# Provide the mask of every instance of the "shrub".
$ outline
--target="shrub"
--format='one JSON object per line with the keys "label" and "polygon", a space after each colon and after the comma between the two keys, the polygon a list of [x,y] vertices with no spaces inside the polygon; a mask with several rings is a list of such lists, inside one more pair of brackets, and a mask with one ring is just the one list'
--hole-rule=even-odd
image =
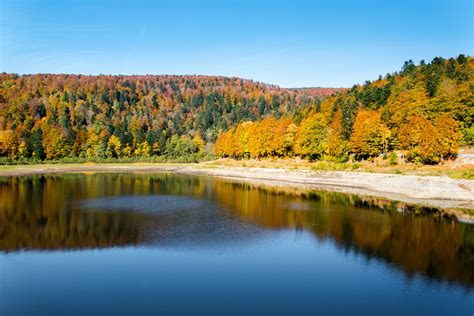
{"label": "shrub", "polygon": [[398,163],[398,157],[396,153],[394,152],[392,152],[388,157],[390,165],[397,165]]}

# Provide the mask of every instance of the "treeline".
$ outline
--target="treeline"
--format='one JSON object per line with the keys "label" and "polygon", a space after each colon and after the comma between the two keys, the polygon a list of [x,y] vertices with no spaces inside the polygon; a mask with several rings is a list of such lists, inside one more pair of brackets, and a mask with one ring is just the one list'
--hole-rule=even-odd
{"label": "treeline", "polygon": [[95,76],[42,74],[22,76],[2,73],[0,77],[0,157],[10,160],[55,160],[76,157],[87,160],[141,158],[156,156],[171,159],[201,160],[213,156],[213,146],[220,132],[241,122],[258,120],[267,115],[278,117],[296,113],[307,106],[315,104],[319,99],[303,92],[290,90],[238,78],[199,76]]}
{"label": "treeline", "polygon": [[474,116],[474,58],[461,55],[456,58],[445,59],[438,57],[428,64],[423,61],[417,66],[411,61],[406,62],[400,72],[391,74],[372,82],[368,81],[363,85],[356,85],[352,88],[324,98],[322,102],[310,105],[298,113],[288,113],[280,119],[270,115],[257,122],[243,122],[221,134],[216,143],[215,152],[219,157],[250,158],[279,157],[299,156],[310,159],[333,159],[343,161],[352,156],[356,159],[368,159],[397,150],[402,151],[407,161],[433,164],[456,155],[460,144],[468,146],[474,145],[474,129],[472,123]]}

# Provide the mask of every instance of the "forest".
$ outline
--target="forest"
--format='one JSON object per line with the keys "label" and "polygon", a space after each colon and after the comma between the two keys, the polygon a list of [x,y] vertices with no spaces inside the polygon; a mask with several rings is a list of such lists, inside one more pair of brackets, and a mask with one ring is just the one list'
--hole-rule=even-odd
{"label": "forest", "polygon": [[0,155],[9,160],[57,160],[65,158],[82,158],[88,160],[161,157],[165,159],[199,160],[214,157],[213,146],[219,134],[244,121],[257,121],[268,115],[278,118],[285,115],[292,115],[315,102],[317,98],[308,94],[238,78],[199,76],[95,76],[42,74],[22,76],[4,73],[0,75]]}
{"label": "forest", "polygon": [[358,160],[401,152],[407,161],[428,164],[434,164],[456,156],[459,146],[474,146],[474,130],[472,124],[474,113],[474,58],[460,55],[455,58],[445,59],[437,56],[431,63],[407,61],[399,71],[348,89],[288,89],[236,77],[153,75],[135,76],[44,74],[30,75],[0,73],[0,163],[51,161],[132,161],[137,160],[160,161],[199,161],[222,157],[245,158],[298,157],[313,160],[324,159],[342,161],[352,158]]}
{"label": "forest", "polygon": [[290,157],[297,156],[313,160],[323,159],[340,161],[370,159],[382,155],[390,155],[396,159],[398,154],[407,161],[426,164],[436,164],[446,159],[456,157],[460,146],[474,146],[474,129],[472,123],[474,116],[474,58],[460,55],[456,58],[445,59],[438,57],[428,64],[422,61],[417,66],[411,60],[404,63],[400,72],[381,76],[375,81],[370,81],[322,98],[298,111],[294,111],[279,118],[271,114],[257,122],[247,121],[233,127],[220,135],[215,146],[215,152],[220,157],[249,158],[280,157]]}

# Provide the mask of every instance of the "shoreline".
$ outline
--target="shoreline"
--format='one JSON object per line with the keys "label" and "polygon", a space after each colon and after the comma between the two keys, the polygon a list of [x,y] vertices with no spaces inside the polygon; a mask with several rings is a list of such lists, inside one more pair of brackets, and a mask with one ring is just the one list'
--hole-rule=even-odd
{"label": "shoreline", "polygon": [[[208,176],[278,186],[295,186],[310,189],[324,189],[344,193],[374,196],[409,203],[441,208],[451,208],[469,210],[474,210],[474,180],[458,180],[443,176],[423,176],[380,173],[333,171],[292,170],[283,168],[237,167],[210,165],[205,163],[171,164],[133,163],[135,164],[92,164],[30,165],[0,166],[0,177],[12,177],[29,175],[103,172],[107,173],[122,172],[126,173],[165,172],[180,174]],[[474,221],[474,216],[464,212],[463,220]]]}

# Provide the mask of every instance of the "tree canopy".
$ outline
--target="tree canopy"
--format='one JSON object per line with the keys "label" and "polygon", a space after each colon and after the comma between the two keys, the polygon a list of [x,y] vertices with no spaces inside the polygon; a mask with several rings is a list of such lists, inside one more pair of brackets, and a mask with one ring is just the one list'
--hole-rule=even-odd
{"label": "tree canopy", "polygon": [[[291,121],[297,131],[294,141],[283,152],[276,150],[276,145],[257,155],[251,153],[250,157],[283,157],[293,153],[304,158],[317,159],[324,157],[346,159],[350,154],[356,159],[367,159],[395,150],[405,151],[407,160],[429,164],[436,163],[456,155],[460,145],[473,146],[474,90],[474,58],[461,55],[457,58],[445,59],[437,57],[429,64],[421,63],[417,67],[412,61],[406,62],[399,73],[388,74],[372,82],[367,82],[325,97],[300,110],[286,113],[283,119]],[[260,135],[267,133],[266,126],[263,121],[254,123],[255,141],[264,143]],[[221,135],[222,139],[238,146],[239,141],[233,138],[233,129]],[[217,152],[217,156],[242,157],[231,152]],[[288,138],[288,134],[274,133],[275,137]],[[266,142],[267,147],[280,142],[272,138],[272,142]],[[271,120],[266,116],[265,121]]]}
{"label": "tree canopy", "polygon": [[406,151],[407,160],[425,163],[435,163],[456,155],[460,145],[474,146],[474,58],[461,55],[456,58],[445,59],[437,57],[430,63],[415,64],[411,61],[404,63],[402,70],[348,89],[284,89],[277,86],[236,78],[204,76],[96,76],[43,74],[33,75],[0,74],[0,158],[11,160],[56,160],[68,157],[79,157],[89,160],[160,156],[169,159],[192,156],[195,161],[214,154],[220,157],[251,158],[298,156],[310,159],[329,157],[344,159],[351,155],[358,159],[365,159],[396,150]]}

